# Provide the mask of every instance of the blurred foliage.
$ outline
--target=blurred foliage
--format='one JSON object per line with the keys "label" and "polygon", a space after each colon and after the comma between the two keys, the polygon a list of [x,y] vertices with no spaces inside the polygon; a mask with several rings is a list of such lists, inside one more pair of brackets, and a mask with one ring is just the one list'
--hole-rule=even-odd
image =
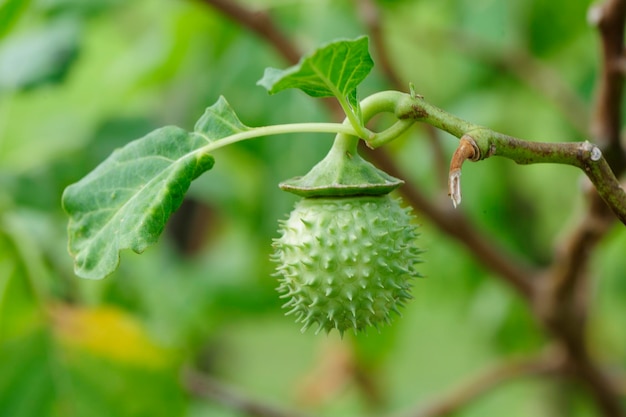
{"label": "blurred foliage", "polygon": [[[271,97],[255,85],[266,67],[286,65],[270,46],[197,0],[6,0],[0,4],[0,417],[78,416],[237,416],[233,411],[187,396],[178,377],[181,366],[191,363],[258,398],[326,415],[356,415],[384,406],[395,411],[430,399],[479,370],[505,358],[537,352],[543,347],[544,336],[521,301],[455,241],[448,238],[422,218],[420,245],[426,249],[423,271],[427,278],[415,283],[414,299],[392,326],[356,338],[300,334],[292,319],[283,316],[268,258],[278,219],[285,217],[296,198],[278,191],[277,182],[303,173],[326,153],[332,138],[321,135],[260,139],[218,151],[215,169],[195,182],[187,202],[159,244],[140,256],[124,254],[121,269],[104,281],[76,279],[66,248],[66,218],[59,205],[63,188],[86,174],[116,148],[162,125],[175,124],[188,129],[222,93],[248,126],[328,119],[325,107],[294,90]],[[500,56],[520,54],[549,67],[589,107],[600,56],[596,33],[584,23],[588,0],[562,2],[473,0],[380,0],[385,45],[400,76],[433,103],[468,120],[527,139],[563,141],[584,139],[556,101],[509,68],[496,65]],[[546,265],[554,246],[581,214],[581,175],[573,169],[555,166],[520,167],[495,159],[465,166],[463,209],[492,240],[531,264]],[[594,259],[593,313],[590,339],[592,347],[607,363],[626,367],[626,284],[624,280],[626,234],[620,226],[604,241]],[[337,37],[353,37],[368,33],[352,1],[247,0],[244,4],[268,11],[303,50]],[[458,416],[551,416],[559,410],[570,416],[595,415],[584,395],[568,403],[560,388],[541,380],[522,380],[502,387],[461,411]],[[437,199],[445,197],[436,158],[423,129],[418,128],[388,147],[411,181]],[[369,377],[375,397],[363,385],[336,370],[353,360]],[[359,92],[361,96],[390,87],[378,66]],[[450,156],[457,141],[441,133],[444,150]],[[476,43],[469,48],[458,36]]]}

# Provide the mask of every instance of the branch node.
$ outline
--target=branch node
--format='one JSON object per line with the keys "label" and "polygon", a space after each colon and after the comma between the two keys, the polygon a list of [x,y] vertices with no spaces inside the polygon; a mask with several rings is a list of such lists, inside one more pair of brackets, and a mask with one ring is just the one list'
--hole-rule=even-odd
{"label": "branch node", "polygon": [[597,147],[595,145],[591,151],[591,157],[590,155],[591,160],[595,162],[599,161],[602,157],[602,153],[600,149]]}
{"label": "branch node", "polygon": [[602,157],[602,152],[599,147],[594,145],[588,141],[584,141],[581,145],[583,152],[589,153],[589,157],[591,161],[595,162],[599,161]]}

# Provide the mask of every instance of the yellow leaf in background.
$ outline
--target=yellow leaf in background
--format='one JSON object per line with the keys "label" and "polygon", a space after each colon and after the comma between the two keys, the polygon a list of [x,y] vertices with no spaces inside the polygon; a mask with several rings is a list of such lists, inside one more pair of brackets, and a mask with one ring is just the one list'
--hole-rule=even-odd
{"label": "yellow leaf in background", "polygon": [[51,311],[55,333],[60,340],[68,345],[82,349],[91,354],[141,367],[155,368],[166,366],[171,360],[171,352],[156,345],[151,339],[140,322],[119,308],[108,306],[92,308],[77,307],[64,305],[56,305]]}

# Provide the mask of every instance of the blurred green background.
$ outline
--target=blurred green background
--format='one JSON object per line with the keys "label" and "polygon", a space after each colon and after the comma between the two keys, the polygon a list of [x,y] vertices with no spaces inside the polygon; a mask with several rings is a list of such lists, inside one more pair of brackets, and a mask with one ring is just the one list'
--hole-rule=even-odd
{"label": "blurred green background", "polygon": [[[159,242],[140,256],[124,252],[120,270],[102,281],[82,280],[73,275],[60,199],[63,188],[85,175],[116,148],[167,123],[190,129],[206,108],[223,94],[246,125],[330,120],[327,108],[296,90],[269,97],[256,83],[267,66],[284,67],[288,65],[271,46],[199,0],[6,0],[0,3],[0,417],[240,416],[233,410],[188,394],[179,375],[184,366],[196,367],[256,399],[325,416],[377,415],[425,403],[482,369],[513,357],[531,355],[545,348],[545,338],[523,301],[457,243],[420,216],[424,279],[415,283],[413,300],[391,326],[359,336],[301,334],[291,317],[284,317],[268,257],[279,219],[285,218],[296,198],[277,189],[280,181],[305,172],[328,151],[332,136],[277,137],[246,142],[216,152],[216,167],[194,183],[187,200]],[[599,62],[598,34],[585,23],[589,1],[495,0],[379,0],[380,23],[387,53],[397,73],[429,101],[467,120],[524,138],[551,141],[583,140]],[[553,248],[582,214],[581,175],[573,168],[558,166],[518,166],[497,158],[464,167],[462,207],[489,239],[530,264],[543,267],[551,260]],[[589,338],[592,349],[608,365],[626,367],[626,231],[618,225],[603,241],[593,259],[592,313]],[[241,4],[270,13],[287,36],[305,52],[325,41],[369,33],[359,0],[248,0]],[[504,385],[467,406],[457,416],[593,416],[597,412],[582,392],[549,379],[527,378]],[[412,182],[435,200],[447,196],[434,151],[423,129],[417,128],[387,147]],[[363,96],[392,87],[378,65],[358,92]],[[439,137],[447,157],[453,152],[457,140],[443,133]]]}

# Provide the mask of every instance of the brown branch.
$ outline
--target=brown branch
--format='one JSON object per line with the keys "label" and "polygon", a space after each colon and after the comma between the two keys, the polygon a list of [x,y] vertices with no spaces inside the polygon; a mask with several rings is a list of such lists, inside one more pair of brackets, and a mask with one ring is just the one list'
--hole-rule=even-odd
{"label": "brown branch", "polygon": [[211,377],[196,370],[190,369],[184,369],[182,377],[182,381],[184,386],[189,393],[199,398],[210,400],[229,408],[253,417],[306,417],[308,416],[296,411],[276,407],[262,401],[252,399],[246,395],[240,393]]}
{"label": "brown branch", "polygon": [[[449,392],[433,400],[425,406],[421,406],[406,412],[389,415],[389,417],[441,417],[452,413],[499,387],[503,384],[517,378],[542,375],[557,375],[563,373],[566,369],[563,355],[555,348],[537,357],[532,358],[511,360],[493,367],[469,379]],[[298,411],[276,407],[264,401],[252,399],[236,391],[217,380],[199,371],[192,369],[184,369],[182,376],[183,385],[191,395],[212,401],[250,416],[255,417],[309,417]]]}
{"label": "brown branch", "polygon": [[230,18],[237,23],[247,28],[258,35],[260,38],[264,39],[277,50],[289,63],[293,64],[297,63],[301,56],[300,51],[278,27],[274,23],[268,14],[260,11],[252,11],[241,5],[236,0],[199,0],[202,2],[211,6]]}
{"label": "brown branch", "polygon": [[537,282],[543,283],[534,299],[536,315],[541,318],[548,330],[560,341],[567,352],[569,365],[574,370],[574,374],[588,390],[605,416],[625,416],[621,403],[619,391],[616,386],[595,362],[587,350],[585,336],[589,304],[589,281],[588,270],[591,254],[601,239],[615,222],[614,216],[594,190],[589,190],[589,207],[587,214],[569,238],[557,250],[557,254],[544,279]]}
{"label": "brown branch", "polygon": [[556,374],[561,373],[564,369],[565,362],[563,356],[556,351],[534,358],[508,361],[491,368],[459,385],[458,387],[436,399],[424,407],[398,415],[397,417],[440,417],[448,415],[477,400],[482,396],[496,389],[506,382],[523,377]]}
{"label": "brown branch", "polygon": [[[489,144],[483,147],[488,147],[491,153],[511,159],[520,164],[545,162],[552,163],[561,163],[574,166],[582,170],[595,187],[597,193],[620,221],[626,225],[626,193],[610,167],[607,159],[596,146],[592,145],[588,142],[547,143],[523,141],[509,136],[496,134],[493,140],[488,140]],[[600,210],[602,213],[588,213],[592,217],[596,216],[606,217],[606,207],[598,206],[591,204],[590,208]]]}
{"label": "brown branch", "polygon": [[[588,266],[591,255],[604,235],[610,230],[614,220],[605,203],[611,206],[620,195],[619,191],[609,189],[608,199],[604,196],[604,203],[594,191],[587,193],[588,204],[587,213],[566,241],[557,251],[552,266],[536,299],[537,312],[553,335],[562,342],[576,376],[588,389],[602,413],[608,417],[622,417],[626,415],[620,396],[620,390],[589,354],[585,339],[585,332],[588,313],[589,281]],[[598,27],[602,46],[602,67],[597,90],[591,131],[596,142],[602,147],[607,163],[598,168],[602,171],[613,171],[617,177],[626,169],[626,160],[621,144],[621,106],[623,91],[623,74],[620,68],[624,52],[624,29],[626,22],[626,0],[608,0],[590,9],[588,19]],[[601,176],[606,172],[596,172]]]}
{"label": "brown branch", "polygon": [[[567,347],[570,358],[569,362],[579,380],[588,390],[602,414],[607,417],[622,417],[626,416],[619,388],[615,382],[610,377],[588,354],[582,342]],[[571,348],[577,348],[575,351]]]}
{"label": "brown branch", "polygon": [[[235,0],[198,0],[214,8],[240,25],[254,33],[267,42],[271,46],[290,64],[296,64],[299,60],[302,54],[299,49],[279,27],[275,25],[274,20],[266,13],[259,11],[253,11],[241,5]],[[337,101],[331,98],[322,98],[321,100],[331,113],[335,115],[338,121],[344,118],[343,110]]]}
{"label": "brown branch", "polygon": [[377,65],[393,87],[398,90],[405,90],[408,83],[404,82],[396,71],[387,52],[383,37],[380,16],[380,11],[374,0],[357,0],[357,6],[361,19],[367,27],[371,39]]}
{"label": "brown branch", "polygon": [[624,81],[621,66],[624,55],[624,29],[626,18],[626,2],[622,0],[610,0],[591,8],[588,15],[589,21],[597,26],[600,34],[602,50],[602,66],[596,96],[595,110],[593,114],[592,133],[596,141],[609,156],[609,161],[613,169],[621,172],[626,165],[626,160],[621,144],[621,115]]}
{"label": "brown branch", "polygon": [[594,190],[590,189],[588,193],[590,207],[587,214],[568,238],[557,248],[554,260],[544,279],[540,280],[535,305],[537,311],[545,321],[558,322],[560,327],[576,339],[582,339],[587,317],[588,299],[589,290],[587,282],[588,270],[591,254],[601,239],[615,222],[613,215]]}

